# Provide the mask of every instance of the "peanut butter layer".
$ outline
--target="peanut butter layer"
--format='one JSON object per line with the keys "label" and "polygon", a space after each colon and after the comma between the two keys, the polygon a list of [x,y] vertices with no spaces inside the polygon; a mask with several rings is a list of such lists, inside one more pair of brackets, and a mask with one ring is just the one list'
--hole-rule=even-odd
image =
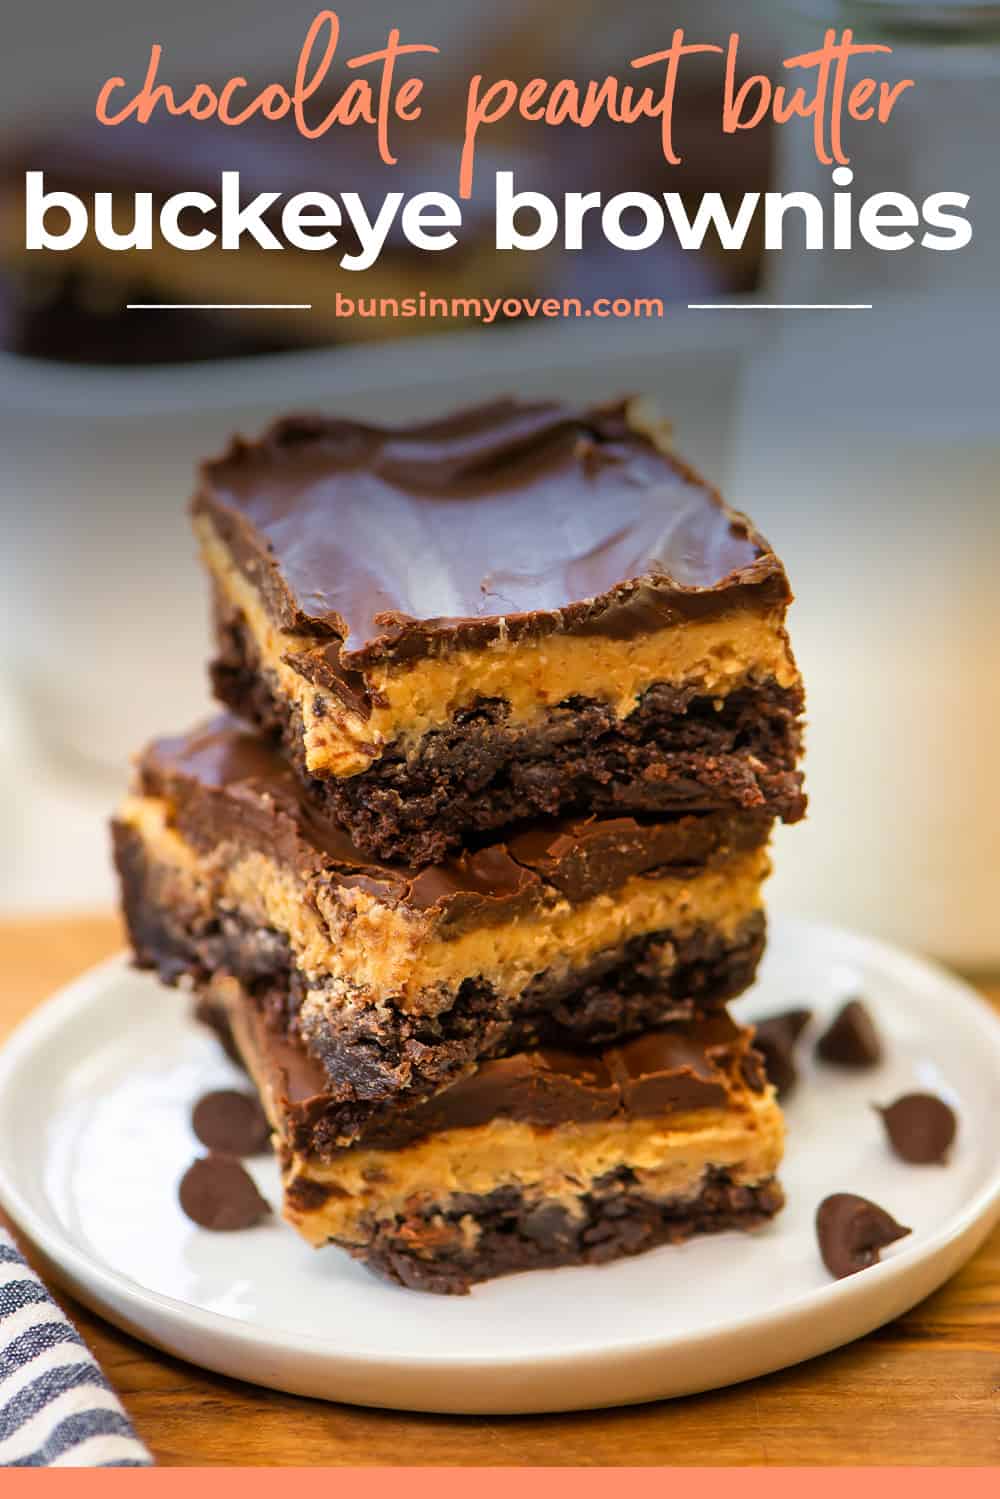
{"label": "peanut butter layer", "polygon": [[[272,852],[224,841],[209,849],[196,847],[173,822],[171,804],[161,797],[130,797],[119,811],[119,822],[139,835],[149,862],[160,874],[163,901],[179,909],[209,913],[216,909],[236,911],[248,925],[272,930],[285,939],[309,993],[302,1010],[305,1024],[316,1012],[362,1000],[368,1004],[389,1001],[404,1012],[434,1014],[450,1006],[461,983],[473,977],[486,981],[499,996],[516,996],[543,970],[557,979],[644,934],[667,931],[680,940],[701,926],[716,929],[723,940],[734,938],[761,906],[761,887],[770,867],[765,847],[729,854],[701,871],[627,875],[609,888],[576,900],[536,875],[525,891],[516,891],[480,924],[448,923],[437,906],[422,907],[391,899],[359,878],[333,882],[278,861]],[[673,953],[666,947],[661,955],[665,978]]]}
{"label": "peanut butter layer", "polygon": [[480,699],[501,700],[507,723],[529,725],[569,698],[582,697],[606,703],[618,718],[627,718],[653,684],[696,689],[700,695],[720,699],[751,682],[766,681],[785,689],[797,687],[799,679],[783,624],[784,604],[734,611],[715,617],[690,619],[624,636],[563,632],[516,639],[502,633],[477,645],[409,659],[377,658],[362,669],[363,687],[330,674],[330,642],[283,627],[267,609],[259,590],[234,561],[211,519],[201,512],[194,517],[203,557],[224,610],[238,612],[251,639],[258,668],[299,713],[305,767],[312,776],[350,777],[367,770],[389,744],[405,750]]}
{"label": "peanut butter layer", "polygon": [[292,1157],[284,1171],[286,1217],[311,1244],[319,1245],[329,1240],[362,1247],[371,1239],[375,1223],[408,1217],[415,1203],[442,1205],[469,1195],[486,1198],[501,1188],[515,1188],[532,1206],[555,1205],[574,1215],[592,1185],[623,1169],[631,1174],[646,1197],[662,1200],[696,1198],[710,1170],[726,1170],[734,1184],[751,1187],[774,1177],[783,1152],[783,1120],[776,1101],[770,1095],[750,1098],[743,1107],[650,1119],[567,1125],[549,1130],[501,1118],[477,1129],[438,1135],[397,1153],[354,1151],[331,1164]]}

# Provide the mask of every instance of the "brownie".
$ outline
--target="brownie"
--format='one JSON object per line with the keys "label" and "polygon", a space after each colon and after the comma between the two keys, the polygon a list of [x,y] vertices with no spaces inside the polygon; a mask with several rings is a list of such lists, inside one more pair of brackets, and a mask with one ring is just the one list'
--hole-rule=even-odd
{"label": "brownie", "polygon": [[582,1053],[543,1049],[480,1064],[463,1080],[423,1104],[399,1107],[346,1148],[329,1148],[322,1123],[332,1102],[325,1070],[299,1042],[274,1032],[246,992],[230,989],[228,1019],[237,1046],[270,1114],[282,1168],[285,1216],[311,1244],[337,1243],[378,1273],[415,1290],[461,1294],[475,1282],[512,1272],[568,1264],[597,1264],[704,1233],[758,1227],[779,1209],[784,1198],[774,1175],[782,1150],[782,1119],[748,1031],[723,1014],[650,1032],[621,1046]]}
{"label": "brownie", "polygon": [[236,438],[225,455],[203,466],[192,510],[214,594],[218,649],[211,676],[218,697],[280,743],[310,799],[371,855],[416,864],[438,862],[463,841],[543,814],[758,810],[794,823],[805,811],[800,755],[803,691],[783,623],[791,592],[782,564],[764,539],[673,453],[639,401],[588,409],[503,400],[428,424],[389,428],[324,417],[288,417],[252,443]]}
{"label": "brownie", "polygon": [[138,961],[168,982],[191,981],[207,1003],[231,981],[250,993],[277,1029],[300,1037],[327,1070],[336,1099],[331,1137],[354,1138],[370,1118],[399,1100],[426,1096],[457,1080],[478,1061],[540,1044],[604,1044],[674,1020],[715,1011],[751,982],[764,944],[761,884],[768,871],[769,816],[762,812],[713,812],[652,819],[634,817],[558,819],[511,828],[503,842],[483,843],[437,865],[417,868],[374,861],[319,812],[289,767],[260,736],[225,716],[187,735],[153,742],[138,760],[135,791],[118,812],[114,832],[126,917]]}

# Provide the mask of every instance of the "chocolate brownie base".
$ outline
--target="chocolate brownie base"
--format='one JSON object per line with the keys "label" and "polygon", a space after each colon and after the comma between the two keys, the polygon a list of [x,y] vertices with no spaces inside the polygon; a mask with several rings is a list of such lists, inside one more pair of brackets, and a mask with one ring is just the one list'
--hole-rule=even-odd
{"label": "chocolate brownie base", "polygon": [[702,1234],[756,1228],[778,1213],[784,1202],[781,1186],[773,1179],[751,1186],[734,1184],[726,1171],[711,1172],[696,1196],[658,1200],[645,1195],[633,1172],[626,1170],[614,1172],[576,1200],[576,1214],[554,1202],[530,1203],[517,1188],[501,1188],[482,1198],[464,1195],[416,1209],[409,1217],[378,1224],[368,1247],[345,1246],[371,1269],[410,1289],[447,1294],[465,1294],[475,1282],[511,1273],[570,1264],[600,1264]]}
{"label": "chocolate brownie base", "polygon": [[[188,977],[209,1005],[219,977],[235,979],[281,1032],[302,1031],[310,1050],[325,1066],[332,1090],[341,1102],[327,1147],[354,1135],[395,1100],[426,1096],[460,1077],[475,1060],[501,1056],[537,1045],[564,1047],[605,1044],[669,1022],[718,1009],[752,984],[765,944],[765,919],[760,910],[748,917],[737,937],[726,938],[707,926],[675,940],[668,931],[635,938],[567,976],[540,973],[516,999],[496,993],[487,981],[466,979],[449,1009],[432,1015],[409,1014],[386,1004],[327,1007],[302,1024],[300,1013],[307,982],[295,966],[286,941],[272,929],[248,927],[235,913],[188,911],[161,903],[141,839],[121,823],[114,826],[114,843],[126,920],[139,967],[155,969],[167,985]],[[663,947],[673,950],[673,966],[664,972]]]}
{"label": "chocolate brownie base", "polygon": [[540,726],[508,722],[505,702],[491,699],[459,713],[446,728],[429,731],[414,748],[390,745],[368,771],[346,778],[321,780],[307,774],[300,713],[255,660],[253,644],[240,616],[217,606],[219,654],[210,668],[214,693],[223,703],[279,740],[315,805],[347,831],[358,847],[381,858],[421,865],[441,860],[468,836],[535,818],[583,811],[600,814],[692,812],[730,808],[764,810],[790,824],[803,818],[806,805],[802,773],[795,768],[801,750],[803,691],[767,682],[736,690],[721,700],[658,683],[649,689],[632,715],[619,720],[608,705],[593,699],[573,698],[543,716]]}

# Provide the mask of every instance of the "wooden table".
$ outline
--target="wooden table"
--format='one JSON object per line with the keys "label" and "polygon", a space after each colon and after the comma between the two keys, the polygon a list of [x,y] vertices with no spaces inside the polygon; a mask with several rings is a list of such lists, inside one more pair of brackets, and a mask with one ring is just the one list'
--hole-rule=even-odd
{"label": "wooden table", "polygon": [[[61,1299],[121,1396],[139,1433],[162,1465],[478,1465],[756,1465],[859,1464],[987,1465],[1000,1463],[1000,1231],[958,1276],[909,1314],[863,1340],[796,1368],[723,1391],[652,1405],[573,1415],[513,1418],[434,1417],[356,1409],[275,1393],[202,1371],[145,1347],[62,1295]],[[122,945],[117,920],[106,917],[0,923],[0,1038],[51,990]],[[1000,984],[988,991],[1000,1006]]]}

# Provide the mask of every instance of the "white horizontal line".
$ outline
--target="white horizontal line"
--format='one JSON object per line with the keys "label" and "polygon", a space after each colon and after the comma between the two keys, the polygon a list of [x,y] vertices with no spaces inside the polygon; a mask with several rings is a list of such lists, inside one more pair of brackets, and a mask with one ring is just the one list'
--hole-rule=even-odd
{"label": "white horizontal line", "polygon": [[873,310],[873,304],[763,304],[754,302],[746,304],[723,303],[719,304],[688,304],[688,310],[737,310],[741,311],[754,310]]}
{"label": "white horizontal line", "polygon": [[160,304],[126,304],[126,310],[311,310],[313,304]]}

